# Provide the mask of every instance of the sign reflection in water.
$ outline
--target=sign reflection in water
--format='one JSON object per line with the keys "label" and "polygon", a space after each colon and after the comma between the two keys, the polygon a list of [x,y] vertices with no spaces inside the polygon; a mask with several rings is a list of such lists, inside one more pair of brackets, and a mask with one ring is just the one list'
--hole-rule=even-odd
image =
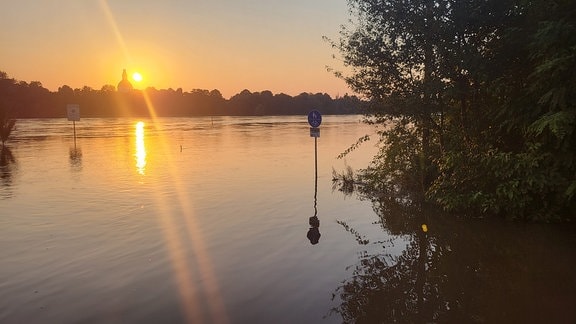
{"label": "sign reflection in water", "polygon": [[[367,166],[378,149],[365,144],[344,161],[335,157],[372,129],[358,122],[358,116],[329,116],[322,122],[322,144],[318,144],[317,179],[312,164],[314,154],[303,116],[246,117],[161,118],[155,121],[124,119],[84,119],[80,128],[82,156],[68,155],[73,144],[69,124],[64,118],[19,120],[9,150],[0,155],[0,323],[212,323],[221,322],[240,323],[384,323],[397,322],[474,323],[576,323],[575,229],[567,225],[518,224],[486,220],[468,220],[442,215],[427,206],[406,206],[397,200],[379,196],[373,201],[344,196],[345,191],[332,189],[332,171]],[[311,246],[306,237],[314,192],[320,207],[316,216],[323,219],[321,243]]]}
{"label": "sign reflection in water", "polygon": [[[229,317],[233,323],[338,323],[340,318],[323,316],[339,302],[329,300],[333,290],[348,274],[347,267],[365,247],[358,248],[347,240],[348,236],[334,220],[341,219],[359,227],[370,226],[375,219],[369,203],[343,199],[340,195],[331,193],[330,172],[333,166],[338,170],[344,162],[333,159],[350,143],[365,133],[355,116],[332,117],[324,121],[318,163],[318,201],[322,203],[322,244],[311,246],[305,236],[308,227],[301,215],[311,216],[314,170],[311,164],[314,158],[306,123],[300,117],[163,118],[158,120],[86,119],[81,124],[81,167],[71,169],[70,146],[74,146],[69,125],[64,118],[20,121],[11,147],[15,162],[1,169],[6,175],[0,181],[0,323],[58,323],[107,322],[148,323],[225,322]],[[361,166],[368,155],[347,162]]]}
{"label": "sign reflection in water", "polygon": [[136,146],[136,151],[135,155],[136,161],[136,167],[139,174],[143,175],[145,174],[146,160],[146,150],[144,138],[145,132],[145,122],[140,121],[135,124]]}

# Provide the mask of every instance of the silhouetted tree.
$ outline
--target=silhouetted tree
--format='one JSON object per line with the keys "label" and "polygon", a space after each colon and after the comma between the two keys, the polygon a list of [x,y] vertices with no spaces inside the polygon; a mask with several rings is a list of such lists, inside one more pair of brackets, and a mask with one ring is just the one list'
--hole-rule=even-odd
{"label": "silhouetted tree", "polygon": [[548,220],[573,219],[576,206],[576,144],[576,107],[574,97],[576,88],[574,47],[576,43],[576,2],[572,1],[520,0],[456,1],[446,0],[393,0],[389,1],[351,0],[350,4],[356,21],[343,29],[340,41],[331,45],[339,49],[351,73],[343,76],[352,89],[368,99],[368,122],[386,125],[380,133],[381,150],[368,171],[371,178],[395,188],[402,186],[414,191],[417,178],[421,197],[450,209],[476,213],[488,212],[514,218]]}
{"label": "silhouetted tree", "polygon": [[268,114],[272,115],[303,114],[314,108],[319,109],[326,114],[352,113],[357,112],[356,108],[360,101],[331,100],[327,95],[311,95],[324,98],[315,102],[311,100],[301,102],[295,98],[283,94],[275,95],[270,91],[252,92],[247,89],[227,100],[222,95],[218,89],[210,90],[196,89],[186,92],[182,88],[174,89],[157,89],[153,87],[149,87],[144,90],[133,90],[125,93],[116,91],[115,87],[111,85],[103,85],[99,91],[87,86],[74,89],[67,85],[60,86],[57,92],[53,93],[43,87],[39,81],[33,81],[29,84],[25,82],[8,78],[8,74],[4,73],[0,76],[0,95],[15,118],[38,117],[64,117],[66,104],[75,103],[81,106],[82,116],[89,117],[149,116],[153,113],[157,116],[194,116],[233,115],[259,115]]}
{"label": "silhouetted tree", "polygon": [[116,87],[114,85],[106,84],[107,85],[103,85],[101,89],[101,92],[114,92],[116,91]]}

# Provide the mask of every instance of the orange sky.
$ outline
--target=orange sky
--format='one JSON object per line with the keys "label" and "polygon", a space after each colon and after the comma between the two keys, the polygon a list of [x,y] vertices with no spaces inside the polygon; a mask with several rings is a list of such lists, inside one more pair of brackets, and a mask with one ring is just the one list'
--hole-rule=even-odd
{"label": "orange sky", "polygon": [[304,92],[324,92],[334,96],[351,93],[345,83],[326,70],[326,65],[340,69],[339,53],[322,40],[322,35],[337,40],[340,25],[345,24],[349,18],[346,0],[297,0],[287,1],[265,0],[179,0],[163,1],[141,0],[53,0],[49,1],[20,0],[1,2],[0,7],[0,71],[6,71],[10,77],[28,82],[39,81],[47,88],[54,91],[64,84],[77,88],[86,85],[98,90],[105,84],[117,85],[124,67],[131,74],[138,70],[145,80],[132,84],[141,89],[152,85],[158,89],[169,88],[220,90],[226,99],[246,88],[253,92],[266,90],[294,95]]}

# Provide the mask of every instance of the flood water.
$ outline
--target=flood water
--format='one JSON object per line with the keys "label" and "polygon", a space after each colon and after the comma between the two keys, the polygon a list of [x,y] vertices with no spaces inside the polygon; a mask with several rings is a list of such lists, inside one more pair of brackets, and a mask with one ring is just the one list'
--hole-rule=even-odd
{"label": "flood water", "polygon": [[[576,232],[573,226],[518,224],[483,220],[465,221],[424,210],[412,210],[348,196],[332,187],[332,169],[364,168],[377,150],[369,142],[343,160],[335,158],[360,137],[375,131],[359,122],[360,116],[325,116],[316,142],[317,170],[315,166],[315,143],[304,115],[284,117],[240,117],[133,119],[84,119],[74,124],[63,119],[19,120],[0,164],[0,323],[374,323],[403,322],[413,323],[576,322]],[[316,215],[320,226],[311,230],[310,217]]]}

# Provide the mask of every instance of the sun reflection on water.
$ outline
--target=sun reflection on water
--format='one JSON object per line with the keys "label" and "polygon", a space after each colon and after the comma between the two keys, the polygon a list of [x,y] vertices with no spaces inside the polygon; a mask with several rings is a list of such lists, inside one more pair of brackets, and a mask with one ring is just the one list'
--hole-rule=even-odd
{"label": "sun reflection on water", "polygon": [[[188,197],[177,168],[170,161],[170,157],[168,153],[166,167],[179,202],[178,206],[181,210],[182,220],[173,214],[173,205],[167,202],[165,197],[159,194],[156,198],[156,205],[159,211],[158,216],[164,235],[165,241],[179,291],[182,310],[187,322],[194,323],[207,322],[202,313],[199,300],[195,293],[199,289],[195,285],[193,279],[196,275],[192,271],[198,268],[198,277],[202,278],[201,282],[207,292],[205,298],[208,302],[209,310],[209,322],[216,323],[229,323],[228,315],[220,291],[218,278],[214,270],[211,258],[207,251],[201,231],[196,221],[193,207]],[[144,140],[144,123],[140,121],[135,125],[136,143],[136,165],[138,173],[144,176],[146,163],[146,152]],[[107,0],[100,0],[101,6],[104,12],[120,46],[123,50],[127,62],[132,61],[131,57]],[[156,110],[148,94],[144,91],[142,94],[153,124],[157,118]],[[159,150],[169,152],[169,140],[160,136],[155,140],[154,151]],[[185,233],[181,234],[179,224],[184,223],[186,227]],[[189,259],[186,253],[189,248],[193,254],[194,259]]]}
{"label": "sun reflection on water", "polygon": [[146,150],[144,138],[144,128],[145,124],[141,120],[135,124],[136,146],[136,151],[135,155],[136,159],[136,167],[139,174],[143,175],[145,174],[146,160]]}

